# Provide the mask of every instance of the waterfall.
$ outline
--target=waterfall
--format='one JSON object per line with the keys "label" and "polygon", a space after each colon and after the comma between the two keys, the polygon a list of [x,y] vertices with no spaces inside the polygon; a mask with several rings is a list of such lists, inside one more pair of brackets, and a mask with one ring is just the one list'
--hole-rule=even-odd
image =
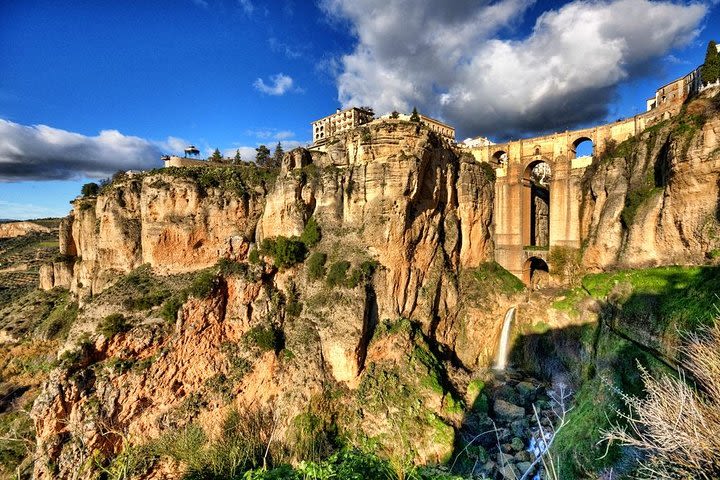
{"label": "waterfall", "polygon": [[503,371],[506,368],[508,351],[508,340],[509,342],[511,323],[515,314],[516,307],[512,306],[506,313],[504,320],[495,368],[497,370]]}

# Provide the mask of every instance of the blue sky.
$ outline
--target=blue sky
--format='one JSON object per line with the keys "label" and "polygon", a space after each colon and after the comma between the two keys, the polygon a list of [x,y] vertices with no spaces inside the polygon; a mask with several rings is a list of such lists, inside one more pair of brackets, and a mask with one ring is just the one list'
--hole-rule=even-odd
{"label": "blue sky", "polygon": [[28,1],[0,3],[0,218],[29,218],[65,215],[81,184],[121,169],[158,167],[160,153],[178,153],[187,142],[199,146],[205,154],[216,147],[227,153],[239,148],[248,160],[257,145],[282,143],[287,149],[310,141],[310,122],[346,105],[373,105],[379,114],[394,109],[409,111],[413,105],[456,126],[459,138],[484,134],[498,140],[602,122],[641,112],[656,86],[681,75],[702,62],[707,41],[720,31],[718,7],[712,3],[678,3],[631,0],[556,2],[444,0],[322,0],[318,1],[196,0],[106,2],[102,1]]}

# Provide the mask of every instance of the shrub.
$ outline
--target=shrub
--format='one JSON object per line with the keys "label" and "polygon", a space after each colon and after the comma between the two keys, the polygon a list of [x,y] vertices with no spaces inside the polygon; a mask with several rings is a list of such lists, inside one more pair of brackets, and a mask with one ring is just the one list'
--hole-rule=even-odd
{"label": "shrub", "polygon": [[123,307],[128,310],[147,310],[163,303],[172,294],[167,290],[159,290],[161,291],[154,292],[138,297],[130,297],[123,300]]}
{"label": "shrub", "polygon": [[188,289],[187,293],[192,296],[200,299],[209,297],[216,287],[216,276],[214,272],[210,270],[204,270],[197,275]]}
{"label": "shrub", "polygon": [[100,187],[97,183],[91,182],[83,185],[81,189],[81,193],[83,197],[96,196],[99,192]]}
{"label": "shrub", "polygon": [[272,256],[274,261],[274,265],[279,268],[287,268],[303,261],[306,254],[306,249],[305,244],[297,239],[297,237],[289,238],[283,236],[279,236],[274,238],[268,238],[263,240],[261,248],[262,253]]}
{"label": "shrub", "polygon": [[309,258],[306,265],[306,270],[308,279],[313,281],[321,279],[325,276],[325,264],[328,256],[324,253],[318,252],[314,252]]}
{"label": "shrub", "polygon": [[642,464],[638,472],[640,478],[662,479],[688,478],[707,479],[720,478],[720,444],[717,436],[720,431],[720,321],[704,331],[686,337],[687,343],[681,350],[686,360],[684,365],[696,385],[688,385],[682,368],[680,378],[672,376],[656,377],[644,368],[639,367],[647,395],[642,397],[628,395],[623,397],[632,414],[630,418],[631,428],[616,427],[606,435],[606,439],[637,448],[644,453]]}
{"label": "shrub", "polygon": [[346,284],[346,276],[347,272],[350,267],[350,263],[347,261],[340,261],[334,263],[331,265],[327,275],[326,280],[328,286],[333,287]]}
{"label": "shrub", "polygon": [[130,330],[131,326],[122,314],[118,313],[114,313],[105,317],[99,327],[99,331],[108,339],[112,338],[116,334],[125,332]]}
{"label": "shrub", "polygon": [[252,344],[259,348],[262,352],[271,351],[277,351],[281,349],[280,341],[280,337],[276,329],[270,326],[259,325],[251,329],[245,334],[245,338]]}
{"label": "shrub", "polygon": [[296,286],[294,282],[290,282],[287,292],[287,299],[285,307],[285,311],[287,316],[292,318],[297,317],[301,314],[303,306],[299,299],[299,293]]}
{"label": "shrub", "polygon": [[175,295],[166,300],[161,309],[159,313],[162,318],[169,323],[174,323],[177,319],[177,314],[185,300],[186,299],[184,295]]}
{"label": "shrub", "polygon": [[234,261],[226,258],[223,258],[218,261],[217,265],[219,273],[224,276],[237,275],[243,275],[247,274],[248,268],[247,264]]}
{"label": "shrub", "polygon": [[249,252],[248,257],[248,261],[252,264],[259,264],[260,262],[260,254],[258,248],[254,248]]}
{"label": "shrub", "polygon": [[319,226],[314,217],[310,217],[301,235],[300,240],[305,244],[308,249],[316,245],[320,241],[321,237],[321,230]]}

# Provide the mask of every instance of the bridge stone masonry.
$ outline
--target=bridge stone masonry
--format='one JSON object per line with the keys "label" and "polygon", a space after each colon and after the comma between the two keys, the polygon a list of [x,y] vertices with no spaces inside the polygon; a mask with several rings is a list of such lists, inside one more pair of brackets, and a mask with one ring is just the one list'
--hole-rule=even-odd
{"label": "bridge stone masonry", "polygon": [[[552,271],[549,252],[554,247],[581,248],[580,229],[581,179],[586,169],[596,157],[603,153],[611,142],[620,143],[640,133],[650,126],[677,114],[691,90],[689,85],[684,95],[679,95],[676,100],[630,118],[600,126],[496,144],[482,139],[473,139],[457,146],[463,151],[471,153],[477,161],[489,163],[495,167],[496,175],[494,209],[495,261],[529,285],[536,286]],[[591,141],[593,148],[592,155],[576,155],[579,145]]]}

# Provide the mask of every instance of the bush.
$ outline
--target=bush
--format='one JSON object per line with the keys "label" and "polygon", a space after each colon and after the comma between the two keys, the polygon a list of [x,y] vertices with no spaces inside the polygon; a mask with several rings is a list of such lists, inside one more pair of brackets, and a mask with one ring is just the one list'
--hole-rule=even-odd
{"label": "bush", "polygon": [[113,314],[106,316],[99,327],[99,331],[108,339],[112,338],[116,334],[125,332],[130,330],[131,326],[122,314],[118,313],[113,313]]}
{"label": "bush", "polygon": [[81,193],[83,197],[96,196],[99,192],[100,187],[97,183],[91,182],[83,185],[81,189]]}
{"label": "bush", "polygon": [[252,264],[259,264],[261,260],[260,259],[260,254],[258,248],[254,248],[249,252],[248,257],[248,261]]}
{"label": "bush", "polygon": [[647,395],[641,397],[628,395],[622,396],[633,415],[630,419],[632,428],[617,427],[605,437],[609,440],[634,447],[643,452],[643,460],[638,472],[640,478],[665,478],[669,479],[682,478],[712,479],[720,477],[720,445],[717,440],[720,428],[720,334],[720,323],[715,323],[712,327],[686,338],[687,343],[682,349],[685,359],[684,366],[696,385],[688,385],[682,367],[679,378],[672,376],[657,377],[639,366]]}
{"label": "bush", "polygon": [[138,297],[131,297],[124,299],[122,303],[124,308],[132,311],[147,310],[163,303],[172,294],[167,290],[159,290],[161,291],[154,292]]}
{"label": "bush", "polygon": [[350,267],[350,263],[347,261],[340,261],[332,264],[328,272],[326,280],[328,286],[334,287],[346,284],[346,276],[347,272]]}
{"label": "bush", "polygon": [[159,313],[162,318],[169,323],[174,323],[177,319],[177,314],[180,309],[186,298],[184,295],[175,295],[166,300],[161,309]]}
{"label": "bush", "polygon": [[262,352],[271,351],[279,351],[281,348],[280,336],[274,327],[269,326],[259,325],[251,329],[245,334],[245,338],[252,344],[259,348]]}
{"label": "bush", "polygon": [[306,265],[306,270],[308,279],[314,281],[322,279],[325,275],[326,272],[325,268],[325,264],[328,256],[324,253],[318,252],[314,252],[309,258]]}
{"label": "bush", "polygon": [[188,289],[187,293],[192,296],[200,299],[209,297],[216,287],[216,274],[210,270],[204,270],[197,275]]}
{"label": "bush", "polygon": [[263,240],[261,248],[262,253],[273,257],[274,265],[279,268],[288,268],[304,260],[306,253],[306,249],[305,244],[297,239],[297,237],[289,238],[283,236],[279,236],[274,238],[268,238]]}
{"label": "bush", "polygon": [[311,248],[319,242],[321,238],[321,230],[319,226],[314,217],[310,217],[301,235],[300,240],[304,243],[307,248]]}

